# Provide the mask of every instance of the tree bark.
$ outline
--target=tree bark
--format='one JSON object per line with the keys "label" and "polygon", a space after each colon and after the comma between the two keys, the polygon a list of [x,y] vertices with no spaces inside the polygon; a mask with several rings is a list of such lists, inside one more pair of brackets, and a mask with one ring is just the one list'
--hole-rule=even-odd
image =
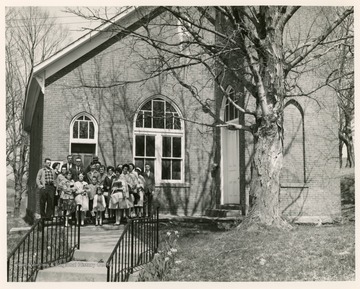
{"label": "tree bark", "polygon": [[259,71],[259,77],[257,81],[258,92],[257,112],[258,110],[257,121],[258,129],[254,136],[255,150],[252,165],[252,177],[250,187],[250,196],[251,201],[249,214],[239,227],[243,228],[255,228],[264,226],[279,227],[287,228],[291,226],[282,218],[279,204],[280,184],[280,174],[282,167],[283,158],[282,121],[282,110],[283,106],[285,89],[284,77],[283,41],[282,43],[283,27],[277,27],[277,20],[281,18],[280,11],[277,7],[267,7],[262,9],[264,22],[265,24],[263,37],[260,42],[261,46],[258,54],[262,65]]}
{"label": "tree bark", "polygon": [[280,182],[280,174],[282,166],[283,156],[283,149],[281,128],[274,122],[266,122],[264,121],[255,139],[255,152],[252,167],[252,178],[250,186],[250,191],[251,207],[248,215],[238,228],[246,229],[257,228],[262,226],[283,227],[291,227],[281,216],[279,204]]}

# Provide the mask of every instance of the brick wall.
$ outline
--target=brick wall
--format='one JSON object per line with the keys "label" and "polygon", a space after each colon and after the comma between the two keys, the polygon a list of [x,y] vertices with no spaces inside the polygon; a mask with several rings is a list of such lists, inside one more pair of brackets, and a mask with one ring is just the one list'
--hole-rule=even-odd
{"label": "brick wall", "polygon": [[[150,98],[157,95],[169,99],[174,102],[181,112],[184,118],[210,124],[214,121],[207,115],[203,113],[201,108],[188,91],[182,88],[170,74],[143,82],[102,89],[79,88],[82,84],[95,85],[106,85],[114,82],[126,80],[130,81],[144,78],[144,69],[148,69],[149,62],[144,62],[142,56],[150,53],[147,47],[133,42],[132,38],[125,38],[120,42],[113,45],[65,76],[46,87],[44,107],[44,147],[43,154],[50,157],[54,160],[65,160],[69,152],[70,134],[70,121],[79,113],[86,112],[92,115],[99,125],[98,155],[101,162],[107,165],[112,165],[133,161],[133,128],[135,114],[140,105]],[[189,122],[185,122],[185,182],[181,184],[169,185],[158,185],[156,191],[163,211],[179,214],[191,215],[200,213],[207,209],[212,201],[213,180],[210,174],[210,169],[214,153],[212,129]],[[198,66],[187,70],[187,79],[196,82],[197,87],[203,87],[200,93],[201,97],[208,98],[213,96],[213,85],[209,84],[208,79],[199,79],[198,75],[207,75]]]}

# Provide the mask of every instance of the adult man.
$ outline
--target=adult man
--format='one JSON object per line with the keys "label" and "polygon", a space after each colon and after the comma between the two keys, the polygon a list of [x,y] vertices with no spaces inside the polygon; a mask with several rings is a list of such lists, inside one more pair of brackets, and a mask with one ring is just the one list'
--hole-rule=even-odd
{"label": "adult man", "polygon": [[75,159],[75,164],[70,171],[71,171],[74,181],[78,181],[78,176],[80,173],[84,173],[84,169],[82,164],[82,160],[80,156],[77,156]]}
{"label": "adult man", "polygon": [[54,213],[54,207],[55,191],[56,189],[54,185],[55,177],[55,172],[51,168],[51,158],[45,158],[44,163],[44,167],[39,170],[36,179],[36,183],[39,189],[40,197],[40,214],[42,218],[51,218]]}
{"label": "adult man", "polygon": [[73,157],[72,155],[68,155],[67,157],[67,161],[66,166],[67,171],[71,171],[71,170],[73,167],[74,166],[73,161]]}
{"label": "adult man", "polygon": [[145,180],[145,186],[144,191],[145,189],[144,202],[144,214],[150,216],[152,212],[152,204],[155,187],[155,180],[154,175],[151,171],[151,168],[149,164],[145,164],[145,170],[143,176]]}

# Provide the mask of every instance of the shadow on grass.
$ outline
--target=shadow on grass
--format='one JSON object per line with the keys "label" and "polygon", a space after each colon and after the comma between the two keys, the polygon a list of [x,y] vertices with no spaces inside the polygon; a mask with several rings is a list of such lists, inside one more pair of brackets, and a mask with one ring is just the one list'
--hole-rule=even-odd
{"label": "shadow on grass", "polygon": [[178,245],[178,261],[167,278],[167,281],[300,281],[355,281],[355,234],[354,223],[348,223],[344,225],[312,226],[295,225],[291,231],[285,231],[277,229],[262,230],[251,232],[236,230],[223,232],[206,230],[195,227],[191,228],[180,226],[175,227],[180,234]]}

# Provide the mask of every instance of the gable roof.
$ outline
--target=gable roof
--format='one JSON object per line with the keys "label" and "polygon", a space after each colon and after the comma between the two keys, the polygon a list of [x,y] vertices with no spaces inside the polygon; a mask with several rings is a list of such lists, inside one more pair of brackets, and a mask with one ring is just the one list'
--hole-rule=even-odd
{"label": "gable roof", "polygon": [[110,46],[126,36],[132,31],[138,29],[145,21],[149,21],[163,12],[162,7],[154,7],[143,6],[141,7],[131,7],[126,9],[116,16],[78,39],[39,64],[35,66],[31,78],[26,95],[23,110],[23,126],[25,131],[30,132],[34,113],[36,105],[39,95],[45,93],[45,87],[62,77],[80,65],[93,57]]}

